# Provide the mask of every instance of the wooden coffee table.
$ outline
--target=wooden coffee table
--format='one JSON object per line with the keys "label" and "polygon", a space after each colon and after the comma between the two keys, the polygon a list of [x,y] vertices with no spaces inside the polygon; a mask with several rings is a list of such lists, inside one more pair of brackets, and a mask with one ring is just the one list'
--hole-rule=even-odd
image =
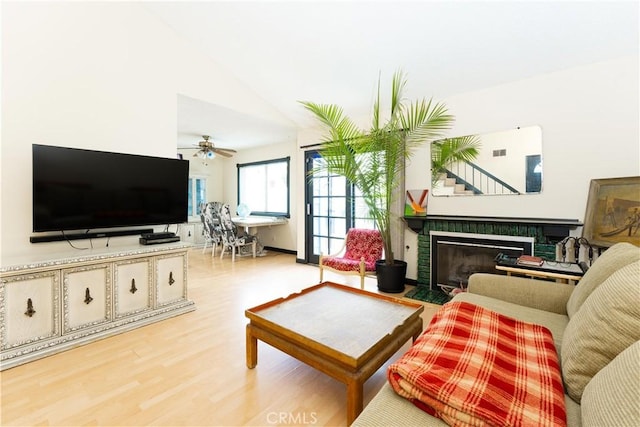
{"label": "wooden coffee table", "polygon": [[408,302],[329,282],[324,282],[299,292],[246,310],[245,314],[250,320],[246,327],[246,365],[251,369],[257,365],[257,343],[258,339],[284,352],[347,385],[347,423],[351,424],[363,409],[363,383],[374,373],[410,338],[416,339],[422,331],[422,319],[420,315],[424,308],[421,304]]}

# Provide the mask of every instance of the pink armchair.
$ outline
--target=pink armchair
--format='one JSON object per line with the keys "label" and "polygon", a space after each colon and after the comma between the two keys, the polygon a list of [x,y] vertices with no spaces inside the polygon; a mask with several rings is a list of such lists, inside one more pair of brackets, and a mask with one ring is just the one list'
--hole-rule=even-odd
{"label": "pink armchair", "polygon": [[361,289],[364,289],[364,279],[365,275],[375,273],[375,265],[376,261],[382,258],[383,250],[383,243],[379,230],[361,229],[357,229],[353,228],[348,230],[343,246],[340,251],[332,255],[320,255],[319,265],[320,273],[320,282],[323,282],[323,274],[324,268],[344,274],[358,274],[360,277],[360,283]]}

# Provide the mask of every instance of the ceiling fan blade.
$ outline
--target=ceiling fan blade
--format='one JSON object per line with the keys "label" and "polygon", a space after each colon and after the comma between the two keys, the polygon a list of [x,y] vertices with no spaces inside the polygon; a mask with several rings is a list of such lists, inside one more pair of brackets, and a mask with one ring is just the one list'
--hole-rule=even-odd
{"label": "ceiling fan blade", "polygon": [[215,153],[224,157],[232,157],[232,154],[225,151],[223,151],[220,149],[214,148],[213,150]]}
{"label": "ceiling fan blade", "polygon": [[193,145],[200,149],[194,155],[194,157],[198,157],[203,155],[214,154],[214,153],[224,157],[232,157],[232,153],[236,153],[236,150],[224,148],[217,148],[214,143],[209,139],[212,137],[205,135],[201,136],[204,139]]}

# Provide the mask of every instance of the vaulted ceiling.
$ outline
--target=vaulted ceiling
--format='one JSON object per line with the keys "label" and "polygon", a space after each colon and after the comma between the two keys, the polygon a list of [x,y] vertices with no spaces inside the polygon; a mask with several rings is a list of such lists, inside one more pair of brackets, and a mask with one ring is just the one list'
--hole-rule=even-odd
{"label": "vaulted ceiling", "polygon": [[[291,136],[291,129],[311,126],[310,115],[298,104],[300,100],[340,104],[352,117],[365,116],[369,114],[379,75],[384,86],[396,69],[403,69],[408,76],[407,98],[433,97],[439,100],[452,95],[489,87],[538,75],[627,55],[637,55],[639,48],[639,10],[637,1],[348,1],[209,1],[143,2],[145,7],[226,70],[234,75],[291,122],[291,128],[265,123],[218,105],[203,105],[199,100],[183,97],[179,104],[179,134],[217,133],[223,145],[233,148],[276,142]],[[226,114],[225,128],[207,129],[203,121],[210,114]],[[180,145],[197,142],[197,137],[180,138]]]}

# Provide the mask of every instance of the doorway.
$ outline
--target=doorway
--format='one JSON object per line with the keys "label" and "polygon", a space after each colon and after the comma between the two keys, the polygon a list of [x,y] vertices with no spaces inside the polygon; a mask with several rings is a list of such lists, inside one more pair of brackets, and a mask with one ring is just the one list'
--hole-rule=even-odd
{"label": "doorway", "polygon": [[316,170],[324,161],[317,151],[306,151],[305,156],[305,173],[306,179],[305,202],[305,261],[314,264],[318,264],[320,254],[333,254],[341,249],[347,230],[352,227],[375,229],[373,221],[368,217],[368,209],[356,190],[343,176],[330,174],[325,171],[320,172]]}

